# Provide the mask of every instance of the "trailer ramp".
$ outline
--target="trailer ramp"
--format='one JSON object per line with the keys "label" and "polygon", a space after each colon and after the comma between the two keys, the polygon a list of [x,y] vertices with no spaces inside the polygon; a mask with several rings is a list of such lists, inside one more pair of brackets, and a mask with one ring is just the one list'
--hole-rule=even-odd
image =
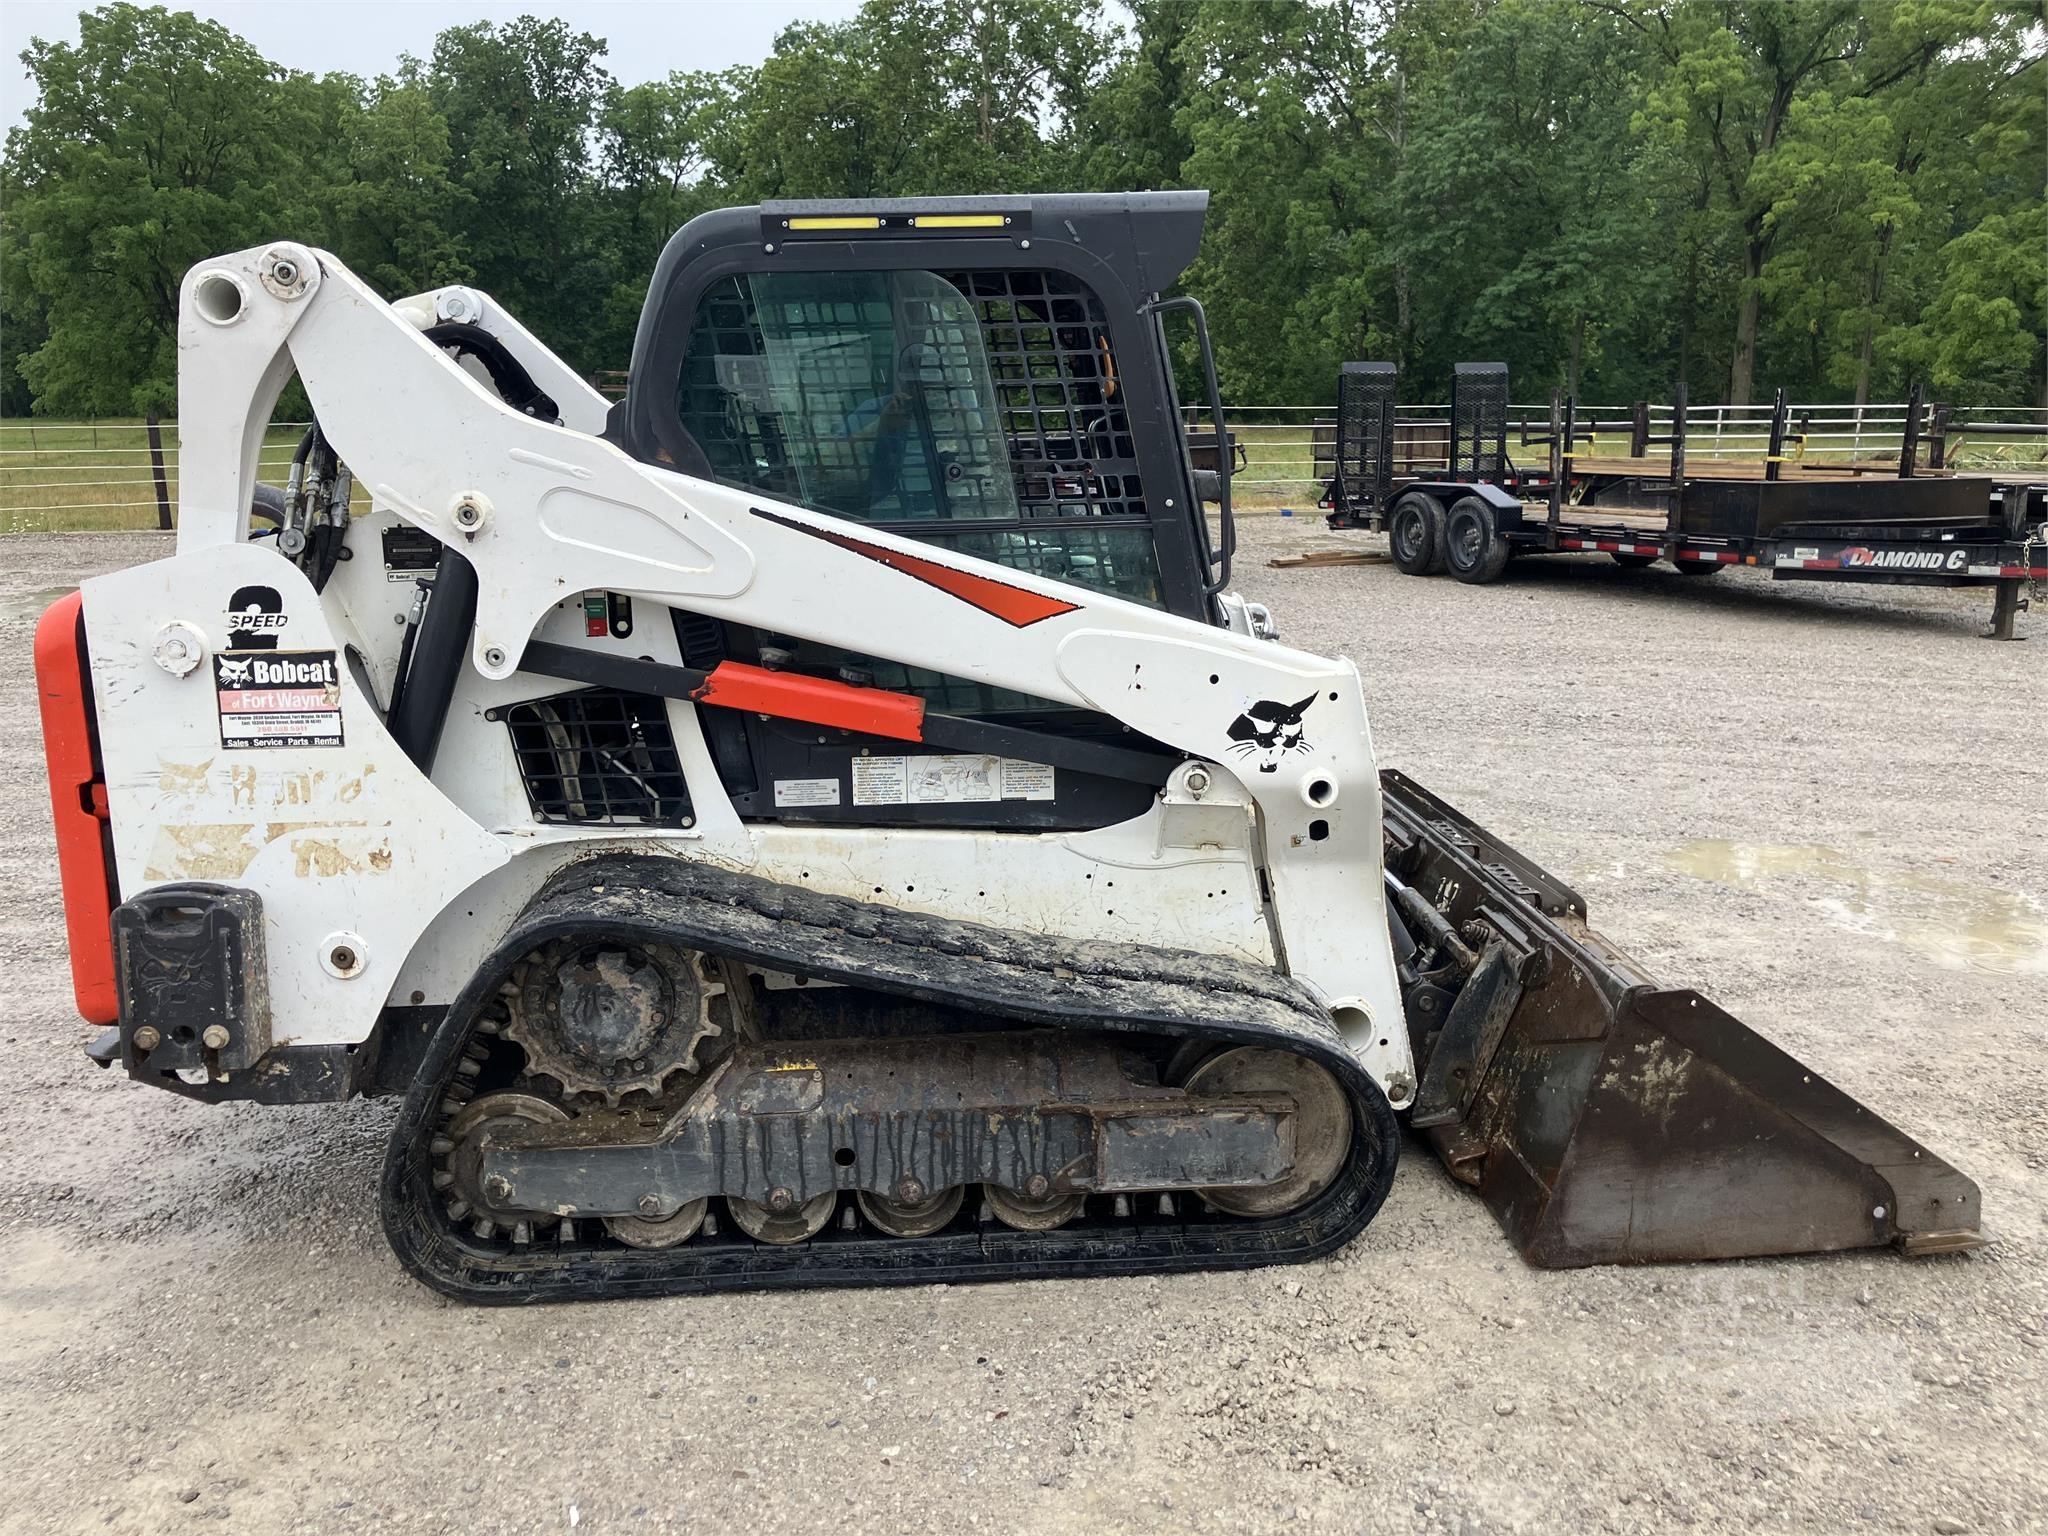
{"label": "trailer ramp", "polygon": [[1633,960],[1588,928],[1583,899],[1402,775],[1383,772],[1388,892],[1421,1085],[1411,1118],[1454,1177],[1476,1189],[1530,1264],[1545,1268],[1803,1253],[1895,1245],[1911,1255],[1980,1247],[1980,1191],[1968,1177],[1697,993],[1657,986]]}

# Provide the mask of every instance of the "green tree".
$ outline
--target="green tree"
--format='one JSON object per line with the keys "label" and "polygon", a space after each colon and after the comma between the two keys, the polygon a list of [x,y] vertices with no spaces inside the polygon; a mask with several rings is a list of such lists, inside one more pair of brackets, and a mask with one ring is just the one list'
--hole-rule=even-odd
{"label": "green tree", "polygon": [[1078,176],[1090,189],[1130,191],[1177,188],[1192,147],[1180,126],[1179,113],[1190,96],[1188,59],[1182,48],[1198,11],[1186,0],[1130,0],[1131,29],[1119,32],[1100,84],[1086,95],[1078,109],[1073,133],[1079,150]]}
{"label": "green tree", "polygon": [[13,358],[41,413],[114,415],[171,409],[175,392],[177,296],[185,270],[204,257],[303,229],[317,238],[322,216],[302,171],[312,155],[320,117],[315,82],[275,67],[224,27],[181,12],[118,3],[81,14],[78,44],[33,41],[23,55],[37,98],[7,141],[4,171],[7,215],[5,287],[9,332],[32,344]]}
{"label": "green tree", "polygon": [[1731,405],[1751,402],[1768,265],[1781,229],[1773,195],[1787,180],[1783,162],[1796,152],[1782,141],[1800,98],[1840,80],[1855,97],[1872,96],[1936,61],[1944,50],[1969,35],[1974,18],[1970,8],[1937,0],[1891,0],[1869,7],[1856,0],[1688,0],[1667,6],[1635,0],[1593,3],[1630,23],[1655,47],[1663,65],[1636,123],[1680,146],[1695,159],[1740,231],[1741,284],[1737,297],[1727,397]]}
{"label": "green tree", "polygon": [[1095,0],[868,0],[854,20],[839,25],[805,24],[786,29],[742,96],[734,152],[721,168],[748,197],[856,197],[1046,191],[1072,182],[1077,158],[1070,127],[1100,71],[1104,50]]}
{"label": "green tree", "polygon": [[1537,0],[1507,0],[1482,14],[1415,102],[1399,175],[1396,250],[1411,270],[1431,270],[1444,252],[1456,252],[1455,282],[1431,282],[1427,287],[1431,374],[1440,376],[1453,361],[1480,353],[1508,362],[1515,377],[1580,394],[1587,369],[1602,383],[1664,391],[1669,380],[1645,381],[1604,347],[1606,337],[1630,335],[1646,306],[1661,309],[1672,284],[1669,248],[1645,237],[1654,227],[1643,143],[1629,132],[1630,85],[1638,76],[1642,47],[1633,33],[1608,18]]}
{"label": "green tree", "polygon": [[387,294],[474,280],[583,368],[624,367],[652,266],[672,231],[704,208],[757,199],[1204,186],[1214,194],[1206,241],[1185,282],[1206,303],[1228,392],[1239,401],[1328,401],[1343,360],[1392,357],[1411,400],[1439,396],[1457,359],[1502,357],[1525,387],[1560,386],[1612,399],[1663,395],[1674,378],[1746,402],[1763,378],[1814,398],[1896,395],[1920,379],[1962,404],[2048,398],[2048,122],[2039,0],[1125,0],[868,0],[850,22],[791,26],[760,66],[617,87],[600,38],[535,17],[455,28],[375,81],[281,71],[218,23],[117,2],[84,14],[77,44],[34,42],[25,55],[38,97],[0,160],[0,410],[125,413],[170,405],[178,282],[192,261],[286,235],[326,245]]}
{"label": "green tree", "polygon": [[364,279],[393,297],[472,280],[475,274],[466,257],[464,236],[476,209],[473,195],[453,179],[449,126],[420,80],[383,76],[367,87],[355,80],[340,81],[336,129],[328,142],[334,149],[324,194],[337,253]]}
{"label": "green tree", "polygon": [[524,16],[499,26],[484,22],[443,31],[423,69],[410,66],[448,130],[448,176],[471,201],[451,214],[465,218],[463,250],[478,283],[578,366],[596,366],[590,342],[609,285],[597,241],[592,153],[598,111],[613,83],[601,62],[606,44],[596,36],[572,30],[564,21]]}
{"label": "green tree", "polygon": [[[1177,50],[1187,89],[1174,123],[1191,148],[1179,175],[1182,185],[1209,187],[1214,197],[1203,249],[1186,282],[1207,307],[1226,390],[1237,399],[1295,402],[1329,399],[1342,360],[1400,350],[1399,280],[1380,237],[1395,140],[1367,5],[1341,0],[1337,4],[1199,5]],[[1398,299],[1390,317],[1382,299],[1391,277]]]}
{"label": "green tree", "polygon": [[654,265],[669,237],[691,217],[724,202],[725,192],[712,176],[718,157],[731,155],[736,100],[751,72],[739,70],[724,72],[677,72],[660,81],[610,91],[598,116],[600,185],[597,195],[605,267],[611,280],[592,345],[608,366],[624,367]]}

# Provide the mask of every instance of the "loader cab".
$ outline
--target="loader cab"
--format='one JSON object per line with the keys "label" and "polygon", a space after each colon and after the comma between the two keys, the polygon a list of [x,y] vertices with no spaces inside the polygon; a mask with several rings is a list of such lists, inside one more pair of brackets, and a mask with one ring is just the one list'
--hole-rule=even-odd
{"label": "loader cab", "polygon": [[1192,193],[774,203],[701,215],[672,238],[655,273],[636,339],[629,392],[609,431],[635,457],[1037,574],[1212,622],[1216,564],[1191,471],[1160,320],[1147,305],[1178,278],[1197,250],[1207,195]]}
{"label": "loader cab", "polygon": [[[614,409],[605,434],[639,460],[1211,624],[1224,573],[1198,501],[1157,302],[1196,255],[1208,194],[1178,193],[771,203],[701,215],[672,237],[656,269],[636,338],[628,394]],[[725,790],[744,819],[1044,830],[1100,827],[1137,815],[1153,800],[1151,785],[1061,770],[1042,792],[988,801],[873,806],[858,791],[852,760],[901,746],[706,706],[699,713]],[[867,655],[674,610],[679,652],[693,668],[734,660],[920,695],[931,710],[1079,740],[1144,748],[1114,719],[948,674],[944,656]],[[834,784],[837,789],[787,804],[778,784]]]}

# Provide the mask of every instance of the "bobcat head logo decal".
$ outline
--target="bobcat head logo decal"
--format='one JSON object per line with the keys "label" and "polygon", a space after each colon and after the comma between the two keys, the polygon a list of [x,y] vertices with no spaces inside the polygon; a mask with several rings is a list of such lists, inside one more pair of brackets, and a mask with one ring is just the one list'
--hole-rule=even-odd
{"label": "bobcat head logo decal", "polygon": [[1288,753],[1309,750],[1303,727],[1303,715],[1315,698],[1314,693],[1291,705],[1265,700],[1253,703],[1230,724],[1227,731],[1232,743],[1230,750],[1254,761],[1260,773],[1273,773]]}

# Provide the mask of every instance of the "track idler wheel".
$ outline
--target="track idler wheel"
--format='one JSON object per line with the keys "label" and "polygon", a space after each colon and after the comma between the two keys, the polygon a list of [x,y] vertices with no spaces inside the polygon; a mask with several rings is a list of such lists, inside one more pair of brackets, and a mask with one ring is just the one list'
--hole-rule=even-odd
{"label": "track idler wheel", "polygon": [[863,1190],[855,1192],[860,1211],[872,1226],[890,1236],[911,1238],[929,1236],[949,1225],[961,1209],[965,1193],[965,1186],[954,1186],[923,1199],[909,1201],[888,1198]]}
{"label": "track idler wheel", "polygon": [[455,1112],[433,1146],[443,1161],[433,1178],[434,1187],[447,1199],[446,1211],[451,1221],[468,1223],[475,1236],[489,1238],[502,1230],[519,1246],[531,1242],[534,1230],[554,1226],[558,1218],[543,1214],[523,1215],[508,1219],[487,1213],[485,1195],[477,1176],[476,1164],[483,1132],[522,1123],[546,1124],[566,1122],[570,1117],[563,1108],[534,1094],[506,1089],[479,1097]]}
{"label": "track idler wheel", "polygon": [[[778,1245],[800,1244],[814,1236],[830,1222],[837,1202],[837,1191],[828,1191],[798,1206],[793,1200],[762,1203],[727,1197],[728,1209],[735,1223],[757,1241]],[[787,1191],[776,1191],[786,1197]]]}
{"label": "track idler wheel", "polygon": [[1342,1170],[1352,1139],[1352,1112],[1344,1091],[1328,1071],[1307,1058],[1286,1050],[1239,1046],[1216,1055],[1195,1069],[1185,1085],[1191,1096],[1281,1092],[1295,1099],[1295,1165],[1285,1177],[1263,1185],[1203,1188],[1200,1193],[1214,1207],[1229,1214],[1250,1217],[1276,1216],[1298,1209],[1328,1188]]}

